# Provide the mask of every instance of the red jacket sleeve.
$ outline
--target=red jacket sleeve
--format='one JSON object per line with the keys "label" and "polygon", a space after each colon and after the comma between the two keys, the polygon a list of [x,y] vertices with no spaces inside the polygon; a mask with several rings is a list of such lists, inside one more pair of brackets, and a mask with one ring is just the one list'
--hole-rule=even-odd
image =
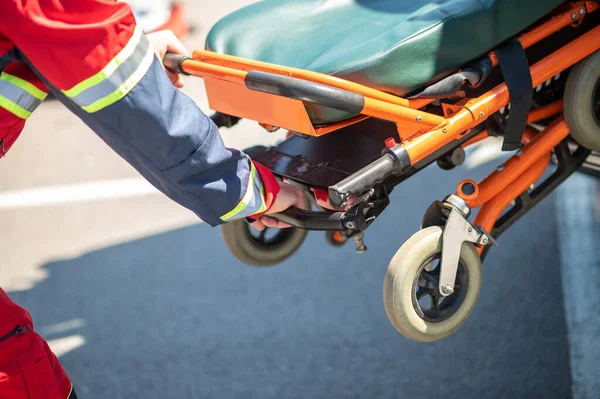
{"label": "red jacket sleeve", "polygon": [[258,171],[245,154],[224,147],[216,127],[192,100],[174,88],[168,79],[147,38],[136,24],[133,14],[126,3],[107,0],[0,0],[0,33],[14,43],[23,59],[61,102],[79,117],[111,147],[157,188],[175,201],[193,211],[209,224],[215,225],[265,212],[277,195],[273,184],[264,184],[263,179],[274,180],[268,170]]}
{"label": "red jacket sleeve", "polygon": [[126,45],[133,34],[136,25],[134,16],[126,3],[113,1],[99,0],[0,0],[0,31],[14,43],[28,58],[38,71],[56,87],[61,90],[67,90],[102,70]]}

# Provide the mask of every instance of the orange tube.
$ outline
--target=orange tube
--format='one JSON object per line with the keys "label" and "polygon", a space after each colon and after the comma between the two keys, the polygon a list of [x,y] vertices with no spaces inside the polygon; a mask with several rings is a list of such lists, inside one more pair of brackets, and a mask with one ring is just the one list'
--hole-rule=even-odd
{"label": "orange tube", "polygon": [[548,153],[564,139],[568,136],[569,132],[563,117],[561,117],[536,136],[526,145],[522,148],[522,154],[514,156],[505,163],[502,170],[497,170],[491,174],[479,184],[479,193],[477,198],[466,202],[473,208],[480,206],[488,201],[499,193],[505,190],[511,192],[513,191],[511,183],[519,176],[524,173],[539,159]]}
{"label": "orange tube", "polygon": [[390,121],[397,122],[408,121],[412,124],[416,124],[431,128],[445,122],[445,118],[437,115],[405,107],[401,107],[378,100],[365,97],[364,107],[361,114],[367,115]]}
{"label": "orange tube", "polygon": [[[483,95],[468,102],[463,109],[454,114],[451,118],[447,119],[445,124],[404,144],[404,147],[407,151],[413,164],[421,160],[438,149],[458,138],[466,130],[482,122],[490,115],[496,112],[502,107],[508,105],[509,95],[506,84],[502,84]],[[554,76],[600,48],[600,26],[598,26],[543,59],[531,67],[532,78],[534,87]]]}
{"label": "orange tube", "polygon": [[[443,117],[418,110],[367,97],[364,97],[365,103],[361,114],[375,117],[395,122],[407,122],[413,125],[418,125],[423,127],[424,130],[440,124],[446,120]],[[182,63],[182,69],[189,74],[218,79],[240,84],[244,84],[244,82],[247,72],[245,71],[225,66],[209,64],[209,63],[192,60],[187,60]]]}
{"label": "orange tube", "polygon": [[[573,3],[570,9],[553,17],[548,21],[538,26],[518,37],[518,39],[523,47],[526,49],[553,34],[570,25],[574,22],[580,21],[585,16],[586,4],[588,2],[580,1],[579,2]],[[488,55],[492,61],[493,66],[499,65],[495,54],[492,52]],[[580,14],[580,9],[584,9],[584,15]],[[576,19],[574,21],[572,15],[575,15]]]}
{"label": "orange tube", "polygon": [[[490,233],[503,210],[514,200],[525,191],[542,176],[548,165],[550,158],[549,153],[539,159],[520,176],[516,180],[511,183],[510,190],[503,190],[483,205],[477,214],[474,221],[475,225],[483,227],[486,231]],[[477,249],[481,255],[483,247]]]}
{"label": "orange tube", "polygon": [[[468,203],[475,201],[479,194],[479,185],[471,180],[464,180],[459,183],[457,188],[456,195],[460,197]],[[538,133],[534,128],[527,127],[523,134],[523,143],[528,144]],[[476,188],[474,195],[466,195],[460,188],[466,183],[472,183]],[[491,194],[486,192],[486,197],[495,196],[501,189],[495,193]],[[485,131],[480,133],[480,135],[483,133],[488,133]],[[502,173],[501,171],[496,173]],[[474,139],[478,137],[477,135]]]}
{"label": "orange tube", "polygon": [[528,116],[527,123],[534,123],[552,116],[556,115],[561,112],[562,112],[563,108],[563,100],[559,98],[559,100],[535,110],[531,111]]}
{"label": "orange tube", "polygon": [[479,133],[475,136],[463,143],[461,147],[466,148],[469,146],[479,142],[489,137],[487,130],[483,130],[483,131]]}
{"label": "orange tube", "polygon": [[191,75],[214,78],[240,84],[245,84],[245,79],[247,72],[222,66],[203,63],[192,60],[185,60],[181,65],[184,72]]}
{"label": "orange tube", "polygon": [[254,70],[273,73],[302,79],[335,87],[362,94],[367,97],[378,100],[406,107],[417,109],[431,103],[434,99],[406,99],[390,94],[356,83],[328,75],[301,69],[286,67],[274,64],[237,57],[229,55],[221,54],[205,50],[194,50],[192,58],[197,61],[224,66],[233,69],[249,71]]}

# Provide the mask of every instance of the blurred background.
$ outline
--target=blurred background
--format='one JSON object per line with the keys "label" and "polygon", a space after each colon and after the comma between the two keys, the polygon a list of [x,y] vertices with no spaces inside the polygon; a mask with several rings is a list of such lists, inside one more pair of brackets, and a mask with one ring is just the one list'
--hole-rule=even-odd
{"label": "blurred background", "polygon": [[[600,332],[600,267],[596,249],[600,239],[596,180],[580,175],[574,176],[501,237],[484,264],[484,281],[479,304],[466,324],[450,338],[430,345],[412,342],[399,335],[387,320],[382,301],[382,283],[387,264],[399,246],[419,228],[421,217],[430,203],[453,191],[461,177],[482,178],[501,161],[489,156],[501,146],[492,140],[473,149],[470,162],[448,173],[433,165],[394,190],[391,207],[365,234],[369,251],[359,257],[351,244],[339,249],[328,246],[323,234],[311,233],[295,257],[274,268],[252,268],[237,261],[225,247],[219,230],[204,225],[191,213],[159,194],[57,101],[47,101],[32,115],[21,137],[0,167],[0,286],[32,313],[38,331],[45,336],[72,378],[80,398],[397,398],[401,397],[522,398],[600,397],[600,351],[596,342]],[[148,32],[178,20],[173,28],[193,27],[183,42],[189,50],[202,47],[210,27],[225,15],[251,2],[247,0],[202,1],[188,0],[174,10],[165,1],[131,1],[139,21]],[[252,121],[243,121],[233,129],[221,131],[227,146],[243,149],[255,144],[272,144],[283,138],[284,133],[267,133]],[[209,111],[201,78],[186,77],[184,90],[205,112]]]}

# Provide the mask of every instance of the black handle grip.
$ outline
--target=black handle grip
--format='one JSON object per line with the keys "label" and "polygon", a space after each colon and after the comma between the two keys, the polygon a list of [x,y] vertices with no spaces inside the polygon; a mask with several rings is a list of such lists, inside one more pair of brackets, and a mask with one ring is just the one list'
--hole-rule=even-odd
{"label": "black handle grip", "polygon": [[245,78],[245,84],[249,89],[303,101],[320,105],[354,114],[360,114],[364,107],[364,98],[362,94],[356,93],[325,85],[296,78],[257,71],[250,71]]}
{"label": "black handle grip", "polygon": [[241,118],[236,117],[218,112],[217,112],[210,116],[211,119],[215,124],[218,128],[223,127],[230,128],[234,126],[239,122]]}
{"label": "black handle grip", "polygon": [[333,186],[329,187],[329,198],[332,205],[339,207],[344,205],[352,196],[362,194],[370,189],[377,184],[382,182],[391,175],[396,174],[400,174],[407,170],[410,166],[410,160],[407,152],[402,146],[398,145],[390,149],[384,150],[384,155]]}
{"label": "black handle grip", "polygon": [[280,213],[268,215],[268,217],[272,218],[299,228],[304,230],[325,231],[344,231],[342,220],[343,212],[337,212],[334,213],[318,211],[307,211],[294,207],[292,207]]}
{"label": "black handle grip", "polygon": [[184,61],[192,58],[176,54],[172,53],[166,53],[163,59],[163,64],[167,70],[174,73],[183,74],[188,74],[183,71],[182,66]]}

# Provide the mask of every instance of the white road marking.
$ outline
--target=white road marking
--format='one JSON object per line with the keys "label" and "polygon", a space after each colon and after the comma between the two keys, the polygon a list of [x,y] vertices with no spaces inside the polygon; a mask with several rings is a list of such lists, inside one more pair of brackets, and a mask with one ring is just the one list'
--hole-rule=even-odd
{"label": "white road marking", "polygon": [[128,179],[112,180],[68,185],[61,185],[42,187],[0,192],[0,209],[9,209],[38,207],[99,200],[134,197],[160,193],[158,190],[145,180],[141,178],[132,178]]}
{"label": "white road marking", "polygon": [[85,322],[82,318],[78,318],[70,320],[63,322],[54,324],[47,326],[40,327],[38,331],[42,335],[47,335],[61,333],[72,330],[80,328],[85,326]]}
{"label": "white road marking", "polygon": [[48,344],[55,355],[60,358],[62,356],[76,349],[85,345],[86,341],[84,337],[80,335],[73,335],[65,337],[48,341]]}
{"label": "white road marking", "polygon": [[596,203],[599,194],[597,181],[593,178],[579,174],[575,174],[557,188],[556,214],[561,258],[561,274],[570,349],[570,360],[572,379],[573,398],[600,398],[600,381],[598,377],[598,366],[600,362],[600,346],[597,341],[600,336],[600,255],[598,251],[600,243],[600,217]]}
{"label": "white road marking", "polygon": [[464,166],[468,169],[473,169],[493,161],[497,161],[504,162],[508,157],[514,154],[511,152],[501,152],[502,140],[500,137],[492,137],[468,147],[466,148],[467,156]]}

